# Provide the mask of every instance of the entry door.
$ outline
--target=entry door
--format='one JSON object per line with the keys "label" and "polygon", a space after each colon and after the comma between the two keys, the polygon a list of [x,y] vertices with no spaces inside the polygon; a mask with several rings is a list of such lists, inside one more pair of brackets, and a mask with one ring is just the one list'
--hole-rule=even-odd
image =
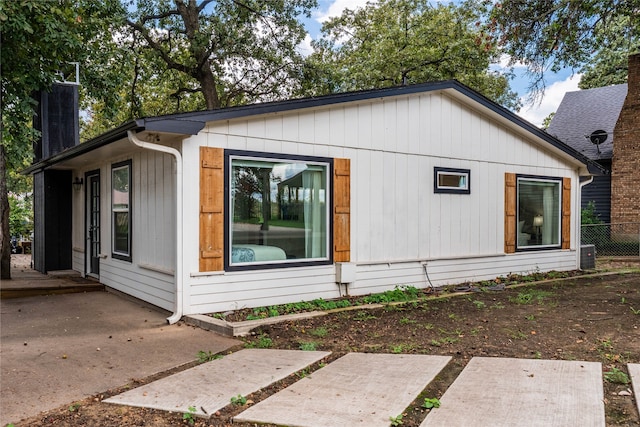
{"label": "entry door", "polygon": [[87,195],[86,216],[86,225],[87,223],[86,238],[87,246],[84,251],[87,255],[86,272],[90,276],[99,277],[100,234],[100,178],[99,174],[92,174],[86,176],[87,185],[86,186]]}

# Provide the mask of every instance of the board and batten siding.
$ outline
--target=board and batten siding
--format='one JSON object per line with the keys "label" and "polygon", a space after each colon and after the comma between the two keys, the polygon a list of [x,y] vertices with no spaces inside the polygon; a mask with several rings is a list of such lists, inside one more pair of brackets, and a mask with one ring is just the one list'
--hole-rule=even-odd
{"label": "board and batten siding", "polygon": [[[570,165],[497,122],[443,92],[433,92],[350,103],[211,123],[189,142],[202,146],[264,152],[350,159],[350,261],[357,264],[356,282],[347,286],[350,294],[378,292],[406,284],[422,287],[429,285],[424,269],[425,263],[432,282],[438,284],[495,277],[502,274],[554,269],[567,270],[578,268],[575,249],[505,254],[504,241],[505,174],[510,173],[578,179],[577,172]],[[197,274],[198,267],[191,264],[191,287],[187,295],[189,311],[200,313],[338,296],[345,291],[335,283],[334,266],[209,274]],[[471,194],[435,194],[433,190],[433,167],[470,169]],[[575,218],[570,218],[571,242],[575,242]],[[576,198],[577,190],[574,184],[571,198]],[[190,171],[192,178],[197,180],[197,172]]]}
{"label": "board and batten siding", "polygon": [[[110,287],[168,310],[173,310],[175,297],[175,222],[176,172],[175,161],[172,156],[148,150],[134,151],[129,155],[110,159],[78,171],[74,171],[74,176],[84,176],[85,171],[100,170],[100,203],[101,241],[100,282]],[[111,186],[111,165],[126,160],[132,160],[132,200],[130,208],[132,240],[131,249],[132,258],[131,262],[111,258],[112,237]],[[75,269],[84,273],[85,252],[84,231],[85,200],[83,188],[83,197],[76,197],[74,201],[73,260]]]}

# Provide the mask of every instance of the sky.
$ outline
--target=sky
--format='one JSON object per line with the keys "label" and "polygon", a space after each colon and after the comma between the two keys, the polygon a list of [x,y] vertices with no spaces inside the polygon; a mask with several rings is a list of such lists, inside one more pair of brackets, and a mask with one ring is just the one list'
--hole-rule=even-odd
{"label": "sky", "polygon": [[[565,93],[578,90],[578,85],[580,78],[580,74],[574,74],[569,70],[563,70],[557,73],[545,73],[546,89],[544,97],[538,102],[532,105],[526,102],[529,82],[525,74],[525,67],[515,65],[514,70],[515,77],[511,82],[511,88],[521,97],[523,106],[517,114],[537,126],[541,126],[544,119],[551,113],[556,111]],[[303,53],[307,49],[311,52],[310,43],[312,38],[316,38],[319,34],[322,23],[331,17],[339,16],[346,7],[352,9],[366,5],[367,0],[318,0],[318,8],[311,18],[303,21],[309,34],[305,41],[306,49],[302,48]],[[497,68],[501,66],[496,63]]]}

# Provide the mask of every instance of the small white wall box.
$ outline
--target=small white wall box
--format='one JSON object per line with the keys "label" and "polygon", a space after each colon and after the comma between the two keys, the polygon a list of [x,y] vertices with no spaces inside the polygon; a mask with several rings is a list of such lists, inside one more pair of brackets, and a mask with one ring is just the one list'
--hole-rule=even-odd
{"label": "small white wall box", "polygon": [[352,283],[356,281],[356,263],[336,263],[336,283]]}

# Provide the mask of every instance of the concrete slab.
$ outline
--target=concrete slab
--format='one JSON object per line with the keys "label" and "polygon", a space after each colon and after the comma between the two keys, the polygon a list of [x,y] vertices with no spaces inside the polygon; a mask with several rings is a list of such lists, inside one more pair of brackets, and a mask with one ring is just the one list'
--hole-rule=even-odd
{"label": "concrete slab", "polygon": [[387,427],[390,423],[390,418],[401,414],[426,386],[444,367],[451,357],[442,356],[350,353],[236,416],[235,421],[243,421],[292,426],[383,426]]}
{"label": "concrete slab", "polygon": [[548,427],[555,426],[605,427],[601,364],[596,362],[489,358],[476,357],[471,360],[462,372],[441,398],[441,406],[428,414],[421,426],[506,426]]}
{"label": "concrete slab", "polygon": [[129,383],[133,378],[140,379],[196,360],[198,351],[221,352],[242,342],[180,323],[168,326],[166,318],[170,313],[152,309],[142,303],[129,300],[107,292],[43,296],[2,300],[0,304],[0,374],[0,425],[17,422],[40,413]]}
{"label": "concrete slab", "polygon": [[230,399],[238,395],[246,396],[294,373],[328,356],[331,352],[287,350],[252,349],[244,349],[217,360],[214,360],[105,400],[104,402],[131,406],[151,408],[176,412],[187,412],[190,406],[194,406],[196,409],[195,416],[209,417],[218,410],[230,404]]}
{"label": "concrete slab", "polygon": [[640,364],[627,364],[628,371],[632,381],[634,396],[638,409],[639,414],[640,412]]}

